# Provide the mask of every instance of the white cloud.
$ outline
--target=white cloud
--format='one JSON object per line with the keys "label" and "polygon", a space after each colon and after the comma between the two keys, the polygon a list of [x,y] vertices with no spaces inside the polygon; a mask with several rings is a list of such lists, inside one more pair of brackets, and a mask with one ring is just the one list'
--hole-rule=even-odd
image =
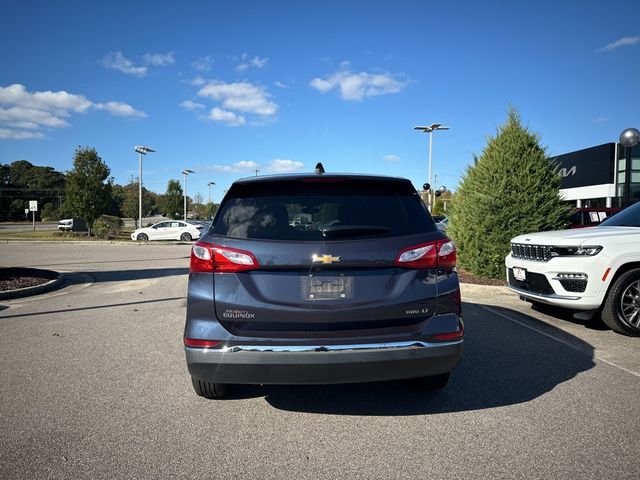
{"label": "white cloud", "polygon": [[303,162],[293,160],[285,159],[276,159],[272,160],[267,168],[267,171],[277,173],[283,173],[299,171],[305,168]]}
{"label": "white cloud", "polygon": [[214,165],[208,168],[214,172],[227,173],[233,173],[244,172],[259,169],[259,165],[253,161],[241,161],[235,163],[231,165]]}
{"label": "white cloud", "polygon": [[45,137],[41,132],[37,132],[18,130],[13,130],[0,128],[0,139],[11,139],[15,140],[36,139],[41,139]]}
{"label": "white cloud", "polygon": [[220,102],[222,107],[226,110],[255,114],[265,117],[274,115],[277,111],[277,105],[270,100],[271,96],[262,86],[256,85],[246,82],[226,83],[219,81],[211,81],[200,89],[198,95],[203,97],[212,99]]}
{"label": "white cloud", "polygon": [[121,102],[112,101],[104,103],[98,103],[93,106],[99,110],[105,110],[112,114],[112,115],[126,117],[135,117],[142,118],[147,117],[146,113],[135,109],[131,105]]}
{"label": "white cloud", "polygon": [[631,37],[623,37],[613,42],[609,43],[603,47],[599,49],[595,50],[595,52],[601,52],[608,51],[622,47],[629,46],[634,46],[640,44],[640,36]]}
{"label": "white cloud", "polygon": [[214,60],[211,56],[207,56],[200,58],[191,63],[191,65],[194,69],[198,71],[205,72],[211,70],[212,66],[213,66]]}
{"label": "white cloud", "polygon": [[174,52],[169,52],[165,54],[157,54],[145,53],[143,56],[143,61],[146,65],[159,66],[167,66],[175,64],[175,56]]}
{"label": "white cloud", "polygon": [[144,77],[147,73],[148,70],[146,66],[136,66],[133,61],[126,58],[120,51],[116,52],[111,52],[104,57],[101,62],[105,68],[119,71],[126,74],[140,77]]}
{"label": "white cloud", "polygon": [[0,139],[33,139],[44,138],[44,134],[40,130],[46,128],[62,128],[70,126],[66,119],[73,113],[86,113],[89,109],[109,111],[112,115],[130,117],[146,117],[146,114],[125,103],[112,101],[104,103],[94,103],[83,96],[69,93],[65,91],[52,92],[54,91],[30,92],[23,85],[16,84],[5,87],[0,87],[0,128],[2,132]]}
{"label": "white cloud", "polygon": [[277,87],[283,89],[289,89],[290,87],[286,84],[282,82],[279,81],[275,81],[274,84]]}
{"label": "white cloud", "polygon": [[203,109],[205,108],[205,105],[200,103],[194,102],[190,100],[185,100],[179,104],[180,107],[186,110],[190,110],[191,111]]}
{"label": "white cloud", "polygon": [[323,78],[318,77],[311,80],[310,86],[316,89],[322,93],[326,93],[335,89],[339,90],[342,99],[348,101],[360,101],[366,97],[388,94],[398,93],[405,87],[407,83],[399,80],[389,73],[379,74],[374,74],[365,72],[355,73],[348,70],[348,62],[343,62],[340,70]]}
{"label": "white cloud", "polygon": [[245,118],[230,111],[225,110],[215,107],[211,110],[208,118],[215,121],[224,123],[230,126],[238,126],[243,125],[247,122]]}
{"label": "white cloud", "polygon": [[83,96],[79,95],[71,94],[65,91],[54,92],[50,91],[37,92],[33,93],[28,92],[24,86],[20,84],[14,84],[7,87],[0,87],[0,105],[11,105],[40,110],[45,110],[58,113],[58,115],[64,115],[66,111],[70,110],[81,113],[91,107],[92,103]]}
{"label": "white cloud", "polygon": [[611,115],[605,115],[607,116],[602,116],[596,117],[593,121],[593,123],[604,123],[609,121],[613,118],[612,117]]}
{"label": "white cloud", "polygon": [[386,155],[382,158],[386,161],[391,162],[396,162],[400,161],[400,157],[396,155],[392,154],[388,154],[390,155]]}
{"label": "white cloud", "polygon": [[261,69],[265,67],[268,61],[268,58],[261,58],[255,55],[253,58],[249,58],[247,53],[243,53],[241,57],[241,62],[236,68],[236,70],[241,72],[246,70],[251,67]]}

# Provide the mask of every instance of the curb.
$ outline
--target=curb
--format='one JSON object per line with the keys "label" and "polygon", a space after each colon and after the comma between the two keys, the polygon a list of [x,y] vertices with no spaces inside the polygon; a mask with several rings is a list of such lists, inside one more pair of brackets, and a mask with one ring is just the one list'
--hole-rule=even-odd
{"label": "curb", "polygon": [[64,273],[38,269],[33,269],[42,272],[48,272],[57,276],[53,279],[43,284],[31,287],[27,287],[13,290],[4,291],[0,292],[0,300],[6,300],[37,295],[48,292],[56,288],[64,281],[65,277]]}

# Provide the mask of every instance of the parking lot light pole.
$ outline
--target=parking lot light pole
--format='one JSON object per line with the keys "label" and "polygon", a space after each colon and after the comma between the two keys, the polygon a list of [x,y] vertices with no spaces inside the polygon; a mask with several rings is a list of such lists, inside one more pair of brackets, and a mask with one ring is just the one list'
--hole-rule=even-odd
{"label": "parking lot light pole", "polygon": [[209,187],[208,196],[208,202],[210,205],[211,201],[211,187],[215,185],[215,182],[208,182],[207,185]]}
{"label": "parking lot light pole", "polygon": [[623,203],[622,207],[625,208],[629,206],[631,182],[631,172],[632,168],[631,161],[631,149],[640,143],[640,131],[635,128],[626,128],[620,135],[619,140],[621,145],[625,147],[625,177],[623,197]]}
{"label": "parking lot light pole", "polygon": [[185,169],[181,172],[184,176],[184,220],[186,223],[187,217],[187,176],[192,173],[196,173],[192,170],[188,169]]}
{"label": "parking lot light pole", "polygon": [[[429,177],[428,180],[429,185],[432,186],[432,135],[433,131],[438,130],[447,130],[451,127],[445,126],[439,123],[433,123],[428,126],[414,126],[414,129],[421,131],[425,133],[429,133],[429,149],[428,172]],[[429,195],[429,211],[431,214],[432,208],[432,193],[430,190]]]}
{"label": "parking lot light pole", "polygon": [[152,148],[144,146],[136,146],[135,149],[136,152],[139,153],[139,176],[138,180],[139,186],[139,215],[138,220],[139,218],[138,228],[142,228],[142,161],[143,155],[152,152],[156,152]]}

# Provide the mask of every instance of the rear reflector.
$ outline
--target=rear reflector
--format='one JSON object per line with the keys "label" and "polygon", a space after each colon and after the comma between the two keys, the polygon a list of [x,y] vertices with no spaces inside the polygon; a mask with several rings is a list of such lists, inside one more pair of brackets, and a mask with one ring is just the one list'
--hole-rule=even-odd
{"label": "rear reflector", "polygon": [[213,348],[221,344],[221,341],[185,338],[184,339],[184,345],[188,347],[195,348]]}
{"label": "rear reflector", "polygon": [[440,341],[452,341],[462,339],[464,335],[464,332],[461,328],[461,330],[454,332],[439,334],[433,335],[433,338]]}
{"label": "rear reflector", "polygon": [[259,265],[258,261],[252,253],[248,251],[216,245],[199,240],[192,248],[190,267],[190,272],[203,272],[207,273],[220,272],[224,272],[231,273],[257,269]]}
{"label": "rear reflector", "polygon": [[442,333],[440,334],[434,334],[433,337],[435,340],[444,341],[453,341],[462,339],[464,336],[464,325],[462,321],[459,321],[459,329],[453,332]]}
{"label": "rear reflector", "polygon": [[433,268],[454,268],[456,265],[456,250],[453,242],[447,238],[441,240],[420,244],[401,250],[398,254],[395,260],[394,264],[401,267],[418,269]]}

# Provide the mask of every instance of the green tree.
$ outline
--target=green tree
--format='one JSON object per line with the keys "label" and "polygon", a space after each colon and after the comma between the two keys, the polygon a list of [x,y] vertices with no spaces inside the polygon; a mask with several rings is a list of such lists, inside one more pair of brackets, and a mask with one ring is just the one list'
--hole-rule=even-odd
{"label": "green tree", "polygon": [[[64,174],[56,171],[51,167],[35,166],[25,160],[19,160],[9,164],[0,166],[0,219],[8,218],[10,204],[15,200],[37,200],[40,206],[50,202],[53,206],[59,207],[64,194],[65,180]],[[40,212],[36,212],[36,218],[39,217]]]}
{"label": "green tree", "polygon": [[173,219],[182,218],[183,204],[184,199],[183,195],[183,191],[179,181],[171,178],[168,182],[167,191],[162,197],[161,204],[161,208],[165,215]]}
{"label": "green tree", "polygon": [[85,219],[89,228],[89,236],[91,226],[95,220],[108,210],[111,200],[112,179],[109,178],[110,169],[103,161],[94,148],[87,148],[78,147],[75,152],[73,169],[67,174],[66,204],[72,215]]}
{"label": "green tree", "polygon": [[[123,216],[129,218],[133,218],[137,229],[138,228],[139,208],[139,191],[138,182],[132,182],[124,187],[123,188],[123,198],[121,210]],[[149,215],[155,207],[155,203],[151,193],[144,186],[142,189],[142,213],[143,217]]]}
{"label": "green tree", "polygon": [[[10,204],[8,215],[8,220],[26,220],[27,218],[24,211],[28,207],[28,203],[21,199],[14,199]],[[29,214],[29,218],[31,218],[31,211]]]}
{"label": "green tree", "polygon": [[545,148],[541,146],[538,135],[522,126],[518,112],[511,106],[508,111],[507,121],[499,128],[495,137],[490,138],[480,157],[472,165],[468,166],[451,206],[449,226],[447,232],[456,243],[460,266],[478,275],[504,277],[504,258],[510,250],[510,239],[517,235],[529,232],[552,230],[562,228],[570,209],[559,197],[560,178],[554,167],[547,158]]}

